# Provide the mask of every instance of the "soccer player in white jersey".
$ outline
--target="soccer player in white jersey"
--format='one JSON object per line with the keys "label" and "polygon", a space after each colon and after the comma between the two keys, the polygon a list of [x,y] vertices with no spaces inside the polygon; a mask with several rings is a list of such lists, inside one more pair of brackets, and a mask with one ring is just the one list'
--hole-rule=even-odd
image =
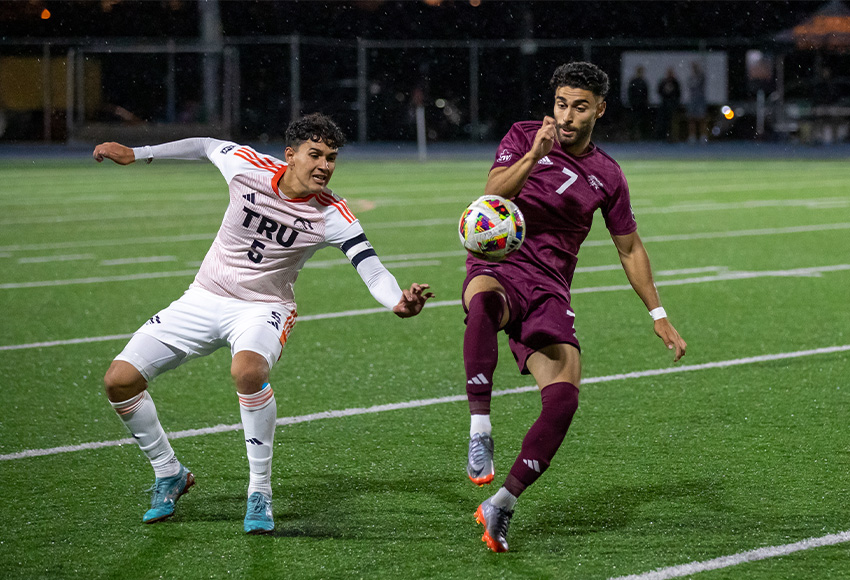
{"label": "soccer player in white jersey", "polygon": [[228,344],[232,355],[231,372],[238,395],[250,470],[245,532],[253,535],[273,531],[271,465],[277,408],[269,379],[270,370],[279,357],[297,316],[292,287],[303,264],[320,248],[333,245],[345,253],[377,301],[402,318],[418,315],[431,293],[427,284],[413,284],[403,291],[391,273],[382,264],[344,200],[326,188],[335,168],[338,149],[346,143],[343,133],[329,117],[316,113],[292,122],[286,131],[285,161],[257,152],[249,147],[209,138],[186,139],[154,146],[131,148],[110,141],[96,146],[92,155],[99,163],[107,158],[123,166],[144,158],[149,163],[156,159],[210,160],[220,170],[229,187],[230,201],[220,228],[192,284],[182,297],[149,319],[133,336],[108,369],[104,379],[108,399],[151,463],[156,475],[151,506],[142,519],[148,524],[172,517],[176,501],[194,484],[194,475],[178,461],[159,420],[146,385],[158,375]]}

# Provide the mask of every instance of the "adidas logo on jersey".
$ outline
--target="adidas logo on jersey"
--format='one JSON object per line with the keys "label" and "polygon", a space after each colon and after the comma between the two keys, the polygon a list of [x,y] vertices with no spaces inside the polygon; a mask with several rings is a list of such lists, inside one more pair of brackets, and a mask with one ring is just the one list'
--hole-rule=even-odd
{"label": "adidas logo on jersey", "polygon": [[255,204],[255,193],[249,193],[251,194],[246,194],[242,196],[245,199],[251,204]]}
{"label": "adidas logo on jersey", "polygon": [[481,373],[472,378],[468,380],[468,384],[483,385],[489,384],[489,382],[485,376]]}
{"label": "adidas logo on jersey", "polygon": [[553,162],[547,157],[549,156],[545,156],[537,162],[537,164],[546,165],[553,165]]}
{"label": "adidas logo on jersey", "polygon": [[539,473],[541,472],[539,464],[537,460],[523,459],[523,463],[536,472]]}

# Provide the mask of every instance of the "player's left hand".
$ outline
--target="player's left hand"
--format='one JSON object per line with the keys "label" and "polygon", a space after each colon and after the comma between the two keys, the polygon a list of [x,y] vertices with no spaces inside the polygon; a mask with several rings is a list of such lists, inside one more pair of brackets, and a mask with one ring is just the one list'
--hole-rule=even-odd
{"label": "player's left hand", "polygon": [[417,315],[422,309],[426,301],[435,295],[431,292],[424,292],[431,287],[427,284],[421,284],[413,283],[409,289],[402,290],[402,296],[397,305],[393,307],[393,312],[401,318],[407,318]]}
{"label": "player's left hand", "polygon": [[667,317],[655,320],[654,327],[655,334],[662,339],[669,350],[675,350],[675,354],[673,362],[679,361],[686,353],[687,343],[683,340],[679,334],[669,321]]}
{"label": "player's left hand", "polygon": [[127,165],[135,162],[135,156],[132,149],[116,142],[105,142],[96,146],[93,152],[93,158],[99,163],[106,159],[110,159],[120,165]]}

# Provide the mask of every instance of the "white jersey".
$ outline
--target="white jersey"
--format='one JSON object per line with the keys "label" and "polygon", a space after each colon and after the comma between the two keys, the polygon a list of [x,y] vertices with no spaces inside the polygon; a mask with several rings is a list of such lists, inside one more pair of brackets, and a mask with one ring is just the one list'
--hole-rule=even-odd
{"label": "white jersey", "polygon": [[186,159],[208,158],[221,172],[229,186],[230,202],[217,235],[192,285],[205,289],[217,295],[255,302],[283,303],[295,309],[293,286],[303,265],[317,250],[330,245],[340,248],[354,265],[376,299],[390,309],[401,297],[401,291],[394,278],[380,263],[359,222],[342,199],[326,188],[321,193],[302,198],[287,198],[276,186],[287,168],[286,163],[274,157],[259,153],[250,147],[208,138],[197,138],[150,147],[134,149],[136,157]]}

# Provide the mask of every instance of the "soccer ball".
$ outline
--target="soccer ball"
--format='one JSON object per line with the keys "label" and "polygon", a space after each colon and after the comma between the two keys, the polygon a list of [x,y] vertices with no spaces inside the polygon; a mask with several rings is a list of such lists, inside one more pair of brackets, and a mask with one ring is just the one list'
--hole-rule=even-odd
{"label": "soccer ball", "polygon": [[489,261],[500,261],[510,253],[515,251],[522,245],[525,235],[525,220],[519,208],[511,201],[495,195],[485,195],[472,202],[462,213],[459,226],[459,236],[464,248],[476,256]]}

